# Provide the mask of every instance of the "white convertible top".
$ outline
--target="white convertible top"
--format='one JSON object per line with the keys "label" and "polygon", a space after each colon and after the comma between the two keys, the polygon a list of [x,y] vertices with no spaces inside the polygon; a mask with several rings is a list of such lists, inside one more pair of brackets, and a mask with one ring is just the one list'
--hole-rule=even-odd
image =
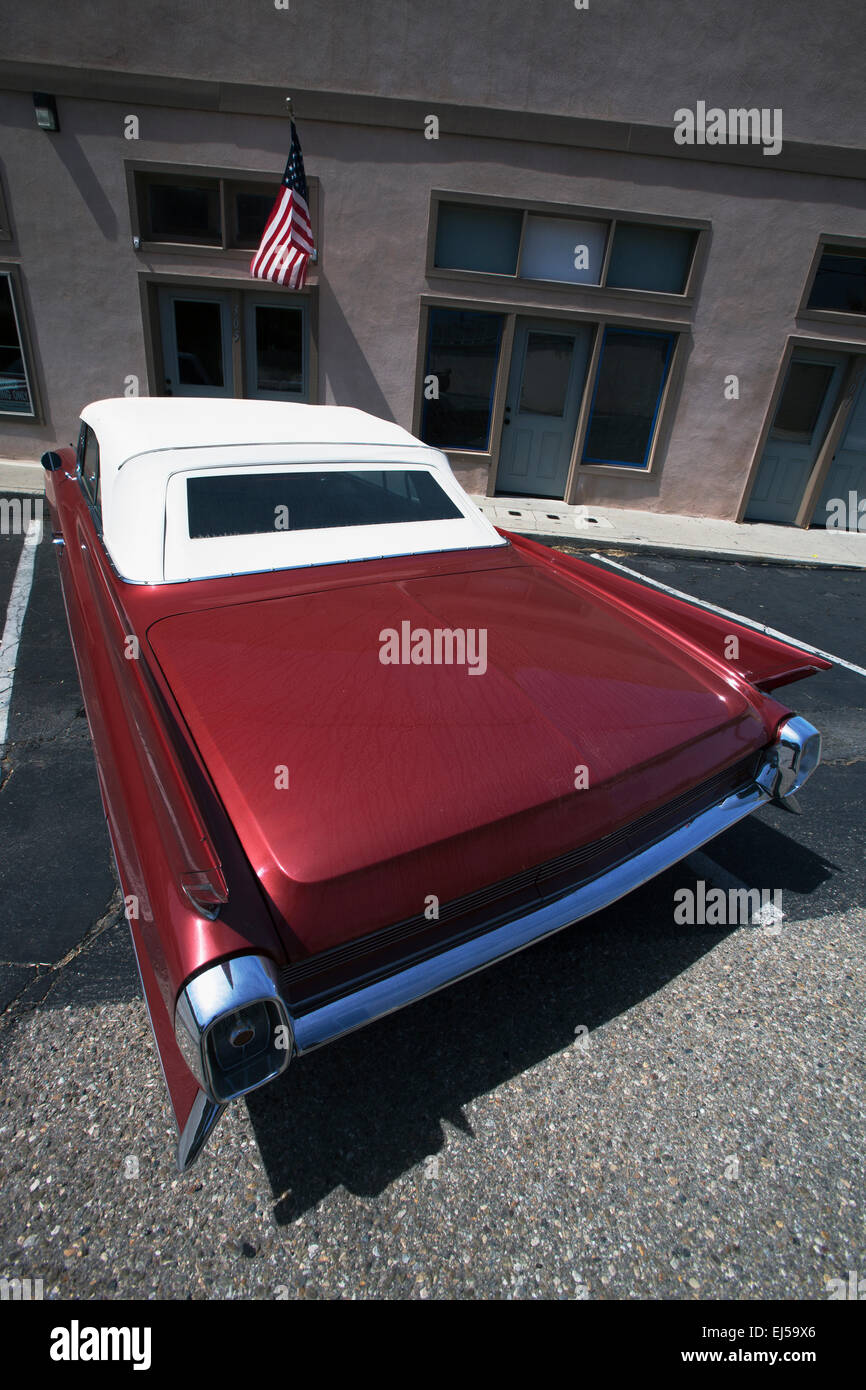
{"label": "white convertible top", "polygon": [[[120,576],[133,582],[157,583],[385,556],[493,546],[506,544],[455,480],[447,457],[398,426],[355,408],[214,398],[153,398],[109,398],[85,406],[81,419],[92,428],[99,446],[101,515],[104,544]],[[418,468],[428,471],[460,511],[460,518],[287,531],[275,534],[189,538],[185,481],[191,475],[317,470],[357,469],[366,466],[376,470]]]}
{"label": "white convertible top", "polygon": [[404,428],[352,407],[215,398],[125,397],[104,399],[85,406],[81,417],[97,434],[103,477],[137,455],[158,450],[242,444],[327,444],[400,445],[415,448],[427,448]]}

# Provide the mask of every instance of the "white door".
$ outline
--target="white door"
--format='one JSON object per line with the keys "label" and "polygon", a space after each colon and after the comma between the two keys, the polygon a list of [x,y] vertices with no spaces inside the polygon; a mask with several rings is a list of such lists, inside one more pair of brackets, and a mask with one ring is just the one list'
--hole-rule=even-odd
{"label": "white door", "polygon": [[516,327],[496,486],[497,493],[563,499],[592,339],[593,327],[556,321],[519,319]]}
{"label": "white door", "polygon": [[176,290],[163,287],[159,289],[159,311],[163,359],[165,371],[164,394],[169,395],[203,397],[230,397],[234,395],[231,342],[231,299],[228,291],[186,289]]}
{"label": "white door", "polygon": [[850,493],[854,493],[859,501],[866,497],[866,376],[865,374],[850,412],[845,430],[830,467],[825,486],[814,511],[812,525],[825,527],[830,510],[838,514],[838,506],[831,505],[840,500],[844,501],[849,528],[852,524],[849,503]]}
{"label": "white door", "polygon": [[837,397],[846,360],[845,355],[797,350],[793,355],[745,514],[745,519],[793,524],[819,451],[824,440]]}
{"label": "white door", "polygon": [[282,296],[271,295],[260,296],[244,295],[244,332],[245,396],[249,398],[296,401],[309,400],[307,305],[299,298],[288,303]]}

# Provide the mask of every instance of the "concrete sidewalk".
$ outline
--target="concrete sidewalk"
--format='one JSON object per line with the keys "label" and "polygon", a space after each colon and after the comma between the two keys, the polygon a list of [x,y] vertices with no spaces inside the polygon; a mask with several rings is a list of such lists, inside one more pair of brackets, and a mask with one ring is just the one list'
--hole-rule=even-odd
{"label": "concrete sidewalk", "polygon": [[10,459],[2,458],[0,462],[0,492],[43,493],[45,473],[40,463],[31,459]]}
{"label": "concrete sidewalk", "polygon": [[573,506],[536,498],[484,497],[476,495],[472,499],[495,525],[528,536],[554,538],[581,546],[670,552],[701,557],[866,569],[866,533],[820,529],[803,530],[797,527],[764,523],[738,523],[725,520],[595,506]]}

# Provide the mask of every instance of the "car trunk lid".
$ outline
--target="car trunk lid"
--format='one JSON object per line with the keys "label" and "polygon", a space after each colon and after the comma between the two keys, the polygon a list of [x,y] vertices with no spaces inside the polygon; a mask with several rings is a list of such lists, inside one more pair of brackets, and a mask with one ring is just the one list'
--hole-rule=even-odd
{"label": "car trunk lid", "polygon": [[463,571],[368,582],[357,572],[343,586],[163,617],[149,631],[150,643],[285,933],[292,958],[323,950],[423,912],[559,856],[648,814],[768,742],[759,703],[738,680],[618,608],[532,565],[472,566]]}

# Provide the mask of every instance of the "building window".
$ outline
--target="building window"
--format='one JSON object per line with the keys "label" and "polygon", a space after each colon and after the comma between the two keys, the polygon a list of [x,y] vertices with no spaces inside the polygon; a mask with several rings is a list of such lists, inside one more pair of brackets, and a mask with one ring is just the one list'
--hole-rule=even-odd
{"label": "building window", "polygon": [[[254,251],[258,246],[280,188],[280,175],[241,178],[237,175],[171,168],[147,168],[130,166],[133,231],[146,248],[197,247],[221,251]],[[318,258],[318,179],[308,178],[311,218]]]}
{"label": "building window", "polygon": [[677,294],[685,293],[696,242],[695,230],[640,223],[617,222],[614,237],[610,262],[605,280],[606,286]]}
{"label": "building window", "polygon": [[276,196],[276,190],[263,192],[248,188],[243,185],[229,185],[228,202],[230,221],[230,236],[232,245],[255,251],[259,246],[264,229],[273,207]]}
{"label": "building window", "polygon": [[307,396],[306,373],[306,312],[303,307],[269,302],[245,296],[245,340],[247,357],[246,370],[248,394],[263,399],[305,400]]}
{"label": "building window", "polygon": [[866,249],[827,244],[823,248],[807,302],[807,308],[847,314],[866,314]]}
{"label": "building window", "polygon": [[573,343],[568,334],[528,331],[517,405],[519,413],[563,418],[568,404],[568,390],[572,374]]}
{"label": "building window", "polygon": [[215,184],[162,177],[143,180],[144,205],[143,232],[146,240],[221,246],[223,242],[220,214],[219,186]]}
{"label": "building window", "polygon": [[524,278],[596,285],[600,284],[609,224],[605,222],[576,220],[566,218],[531,215],[527,219],[525,241],[520,266],[520,277]]}
{"label": "building window", "polygon": [[507,275],[516,275],[523,216],[521,210],[492,208],[467,204],[442,203],[439,207],[435,259],[437,267]]}
{"label": "building window", "polygon": [[828,391],[837,369],[834,365],[808,361],[794,358],[791,362],[771,430],[771,437],[795,443],[811,443]]}
{"label": "building window", "polygon": [[432,269],[504,276],[509,278],[683,296],[687,293],[699,237],[699,228],[643,221],[621,220],[617,217],[573,216],[475,203],[444,201],[435,202],[436,230]]}
{"label": "building window", "polygon": [[34,418],[36,413],[21,318],[11,272],[0,272],[0,414],[10,414]]}
{"label": "building window", "polygon": [[610,328],[605,330],[592,399],[582,458],[583,463],[643,468],[647,465],[665,384],[667,380],[674,339],[674,334]]}
{"label": "building window", "polygon": [[504,314],[434,307],[429,314],[421,436],[425,442],[439,448],[455,450],[485,450],[489,448],[493,397],[498,370],[504,320]]}
{"label": "building window", "polygon": [[222,334],[221,313],[222,305],[220,300],[202,300],[173,296],[172,303],[174,340],[177,352],[177,385],[179,395],[188,387],[220,389],[224,387],[226,374],[225,359],[229,352],[229,334]]}

